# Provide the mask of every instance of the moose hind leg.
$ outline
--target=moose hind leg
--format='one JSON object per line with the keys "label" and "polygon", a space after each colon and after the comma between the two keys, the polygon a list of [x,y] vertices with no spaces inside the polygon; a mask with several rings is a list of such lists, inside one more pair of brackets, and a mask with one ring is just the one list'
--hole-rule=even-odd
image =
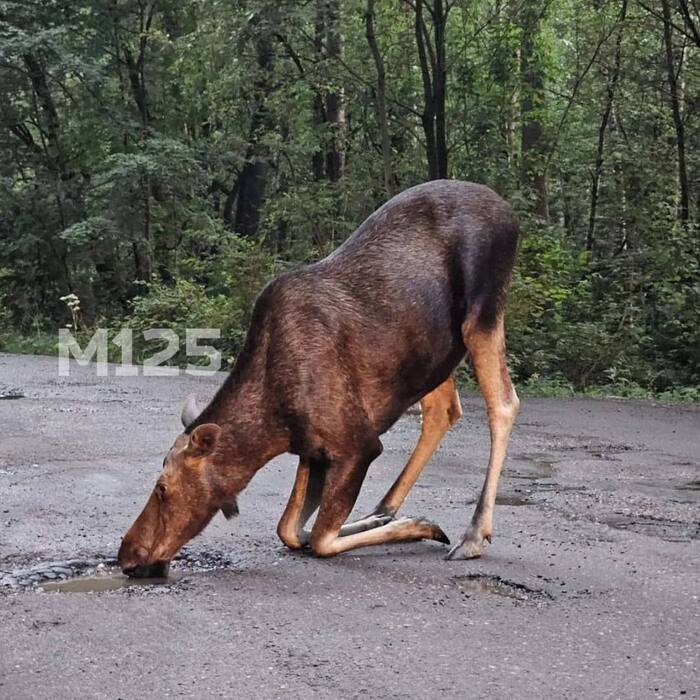
{"label": "moose hind leg", "polygon": [[327,472],[318,516],[312,529],[310,543],[312,550],[317,556],[328,557],[356,548],[370,545],[431,539],[448,543],[446,536],[438,526],[424,519],[403,518],[372,529],[344,536],[341,535],[341,526],[353,508],[369,465],[378,454],[378,450],[368,457],[336,461],[330,466]]}
{"label": "moose hind leg", "polygon": [[375,514],[395,515],[447,432],[461,418],[462,410],[458,394],[452,376],[421,399],[422,426],[419,440],[403,470],[375,510]]}
{"label": "moose hind leg", "polygon": [[492,329],[486,330],[467,322],[463,328],[464,342],[470,354],[480,389],[486,404],[491,440],[490,456],[485,481],[471,522],[461,542],[448,553],[448,559],[467,559],[482,555],[485,541],[491,541],[493,526],[493,513],[499,479],[505,457],[510,432],[518,411],[519,401],[515,390],[511,382],[506,363],[503,317],[501,316]]}
{"label": "moose hind leg", "polygon": [[452,376],[421,399],[422,425],[420,437],[407,463],[394,483],[371,514],[361,519],[343,526],[340,531],[341,536],[351,535],[388,524],[392,520],[448,430],[458,421],[462,414],[460,401]]}

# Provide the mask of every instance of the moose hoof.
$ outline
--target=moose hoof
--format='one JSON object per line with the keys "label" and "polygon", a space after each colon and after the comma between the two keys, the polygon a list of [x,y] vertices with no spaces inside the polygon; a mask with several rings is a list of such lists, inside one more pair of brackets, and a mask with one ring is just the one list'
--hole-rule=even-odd
{"label": "moose hoof", "polygon": [[439,525],[425,518],[416,518],[414,521],[419,527],[425,531],[424,539],[429,539],[449,545],[451,542]]}
{"label": "moose hoof", "polygon": [[453,547],[447,555],[447,560],[464,560],[476,558],[482,556],[484,549],[484,544],[486,540],[490,541],[490,537],[486,538],[476,534],[467,534],[461,542]]}

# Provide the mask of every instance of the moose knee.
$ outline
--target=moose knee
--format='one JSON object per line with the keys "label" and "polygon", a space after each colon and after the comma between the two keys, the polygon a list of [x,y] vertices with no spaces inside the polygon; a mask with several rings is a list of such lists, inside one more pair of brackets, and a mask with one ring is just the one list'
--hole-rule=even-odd
{"label": "moose knee", "polygon": [[456,408],[451,405],[429,405],[422,409],[423,421],[423,429],[428,432],[436,432],[443,434],[458,421],[461,416],[461,407]]}
{"label": "moose knee", "polygon": [[509,415],[509,419],[511,422],[514,421],[518,414],[520,405],[520,401],[515,388],[511,386],[510,396],[508,401],[506,403],[507,408],[506,409]]}
{"label": "moose knee", "polygon": [[322,557],[330,557],[336,555],[335,543],[336,537],[325,534],[319,536],[315,536],[312,534],[310,545],[312,551],[315,556]]}
{"label": "moose knee", "polygon": [[302,549],[303,544],[296,529],[292,528],[286,523],[281,520],[277,527],[277,532],[278,536],[285,546],[293,550]]}
{"label": "moose knee", "polygon": [[502,426],[507,429],[511,428],[518,413],[519,407],[519,400],[514,390],[509,400],[501,402],[494,406],[490,406],[488,411],[491,422],[499,426]]}

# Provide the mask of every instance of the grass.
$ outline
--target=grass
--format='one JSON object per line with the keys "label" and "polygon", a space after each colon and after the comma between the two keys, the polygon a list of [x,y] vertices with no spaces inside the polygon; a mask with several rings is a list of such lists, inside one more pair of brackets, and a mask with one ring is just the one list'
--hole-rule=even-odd
{"label": "grass", "polygon": [[[534,376],[515,383],[520,397],[543,398],[571,398],[576,397],[591,398],[651,400],[671,404],[691,404],[700,403],[700,386],[674,387],[661,391],[655,391],[632,382],[613,382],[602,385],[593,385],[583,388],[579,388],[562,378],[550,378],[538,376]],[[478,388],[471,371],[467,366],[463,365],[457,369],[456,376],[460,388],[470,391],[477,392]]]}
{"label": "grass", "polygon": [[58,338],[57,334],[50,334],[43,332],[28,336],[24,336],[13,333],[0,333],[0,352],[23,354],[46,355],[56,355],[58,351]]}

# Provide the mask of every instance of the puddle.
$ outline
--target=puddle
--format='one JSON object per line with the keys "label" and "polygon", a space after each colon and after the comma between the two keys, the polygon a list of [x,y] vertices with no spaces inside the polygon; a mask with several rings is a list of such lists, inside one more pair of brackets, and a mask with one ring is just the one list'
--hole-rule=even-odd
{"label": "puddle", "polygon": [[41,583],[38,588],[46,592],[85,593],[102,592],[137,586],[161,586],[175,583],[180,577],[176,572],[171,572],[168,577],[150,578],[129,578],[116,567],[110,567],[102,570],[94,575],[78,577],[60,581],[52,581]]}
{"label": "puddle", "polygon": [[9,571],[0,571],[0,592],[33,589],[48,591],[75,592],[99,592],[133,587],[154,588],[176,584],[185,574],[198,573],[222,569],[235,569],[245,564],[246,557],[239,555],[235,557],[219,552],[197,551],[183,551],[173,561],[168,577],[156,578],[130,579],[120,572],[115,559],[106,557],[45,562],[26,568]]}
{"label": "puddle", "polygon": [[534,601],[551,600],[551,595],[545,591],[532,589],[524,585],[504,580],[498,576],[483,574],[474,574],[453,578],[461,593],[466,597],[487,593],[519,601]]}

